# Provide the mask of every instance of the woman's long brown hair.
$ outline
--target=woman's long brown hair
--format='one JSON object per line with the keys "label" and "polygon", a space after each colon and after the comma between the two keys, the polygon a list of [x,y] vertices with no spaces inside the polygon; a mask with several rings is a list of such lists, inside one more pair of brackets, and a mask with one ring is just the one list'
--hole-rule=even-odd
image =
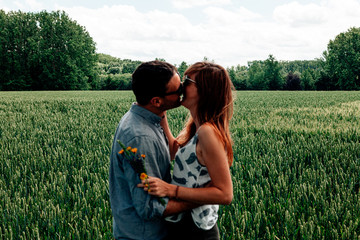
{"label": "woman's long brown hair", "polygon": [[[233,161],[232,139],[231,139],[229,127],[229,122],[232,117],[233,111],[233,102],[232,91],[234,88],[227,71],[219,65],[209,62],[197,62],[189,67],[184,74],[187,75],[191,75],[196,82],[199,99],[197,110],[197,117],[200,125],[207,124],[213,127],[214,130],[226,150],[229,166],[231,166]],[[180,146],[184,146],[196,133],[196,127],[193,118],[190,116],[184,129],[180,133],[177,139]]]}

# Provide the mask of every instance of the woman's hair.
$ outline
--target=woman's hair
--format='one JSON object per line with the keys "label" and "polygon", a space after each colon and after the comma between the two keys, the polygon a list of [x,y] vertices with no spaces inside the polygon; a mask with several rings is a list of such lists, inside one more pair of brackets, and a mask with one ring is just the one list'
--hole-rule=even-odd
{"label": "woman's hair", "polygon": [[[229,128],[229,121],[232,117],[233,111],[233,102],[232,91],[234,87],[226,70],[222,66],[209,62],[197,62],[189,67],[184,74],[192,77],[196,82],[198,95],[199,95],[199,100],[197,108],[197,118],[200,124],[208,124],[213,127],[216,134],[219,138],[227,152],[229,166],[232,165],[233,158],[232,141]],[[185,127],[181,132],[177,140],[180,146],[184,146],[196,133],[196,127],[193,119],[190,115]]]}
{"label": "woman's hair", "polygon": [[132,75],[132,89],[136,97],[137,102],[142,105],[147,105],[152,98],[157,96],[161,96],[165,93],[167,89],[167,85],[177,70],[174,66],[166,62],[155,60],[156,61],[145,62],[138,66]]}

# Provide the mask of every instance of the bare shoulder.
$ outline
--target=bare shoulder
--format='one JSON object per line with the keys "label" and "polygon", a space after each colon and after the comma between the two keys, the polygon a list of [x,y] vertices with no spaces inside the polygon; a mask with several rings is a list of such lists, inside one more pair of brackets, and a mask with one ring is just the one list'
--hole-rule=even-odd
{"label": "bare shoulder", "polygon": [[210,134],[215,134],[213,127],[209,124],[205,124],[201,125],[201,126],[198,131],[198,135],[199,137],[204,136],[206,136]]}
{"label": "bare shoulder", "polygon": [[212,167],[219,168],[222,164],[227,165],[227,159],[225,150],[221,141],[214,127],[210,124],[203,124],[198,131],[198,142],[197,149],[198,159],[201,164],[205,165],[208,169]]}
{"label": "bare shoulder", "polygon": [[215,142],[219,142],[219,140],[215,131],[214,127],[209,124],[203,124],[198,131],[198,136],[199,142],[206,143],[210,143],[214,141]]}

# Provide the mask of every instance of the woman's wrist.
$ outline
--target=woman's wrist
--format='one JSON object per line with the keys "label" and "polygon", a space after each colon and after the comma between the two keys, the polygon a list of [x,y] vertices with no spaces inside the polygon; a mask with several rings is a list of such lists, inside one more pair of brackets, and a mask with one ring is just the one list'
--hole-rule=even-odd
{"label": "woman's wrist", "polygon": [[176,199],[178,199],[178,194],[179,186],[178,185],[174,185],[172,197]]}

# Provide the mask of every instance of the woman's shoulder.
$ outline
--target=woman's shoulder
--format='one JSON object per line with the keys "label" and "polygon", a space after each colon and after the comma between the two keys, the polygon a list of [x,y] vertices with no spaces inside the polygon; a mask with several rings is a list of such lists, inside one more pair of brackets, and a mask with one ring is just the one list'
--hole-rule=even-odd
{"label": "woman's shoulder", "polygon": [[198,136],[198,138],[201,142],[201,139],[206,140],[208,140],[212,138],[216,138],[217,135],[215,127],[212,124],[208,123],[203,123],[199,128],[197,132]]}

